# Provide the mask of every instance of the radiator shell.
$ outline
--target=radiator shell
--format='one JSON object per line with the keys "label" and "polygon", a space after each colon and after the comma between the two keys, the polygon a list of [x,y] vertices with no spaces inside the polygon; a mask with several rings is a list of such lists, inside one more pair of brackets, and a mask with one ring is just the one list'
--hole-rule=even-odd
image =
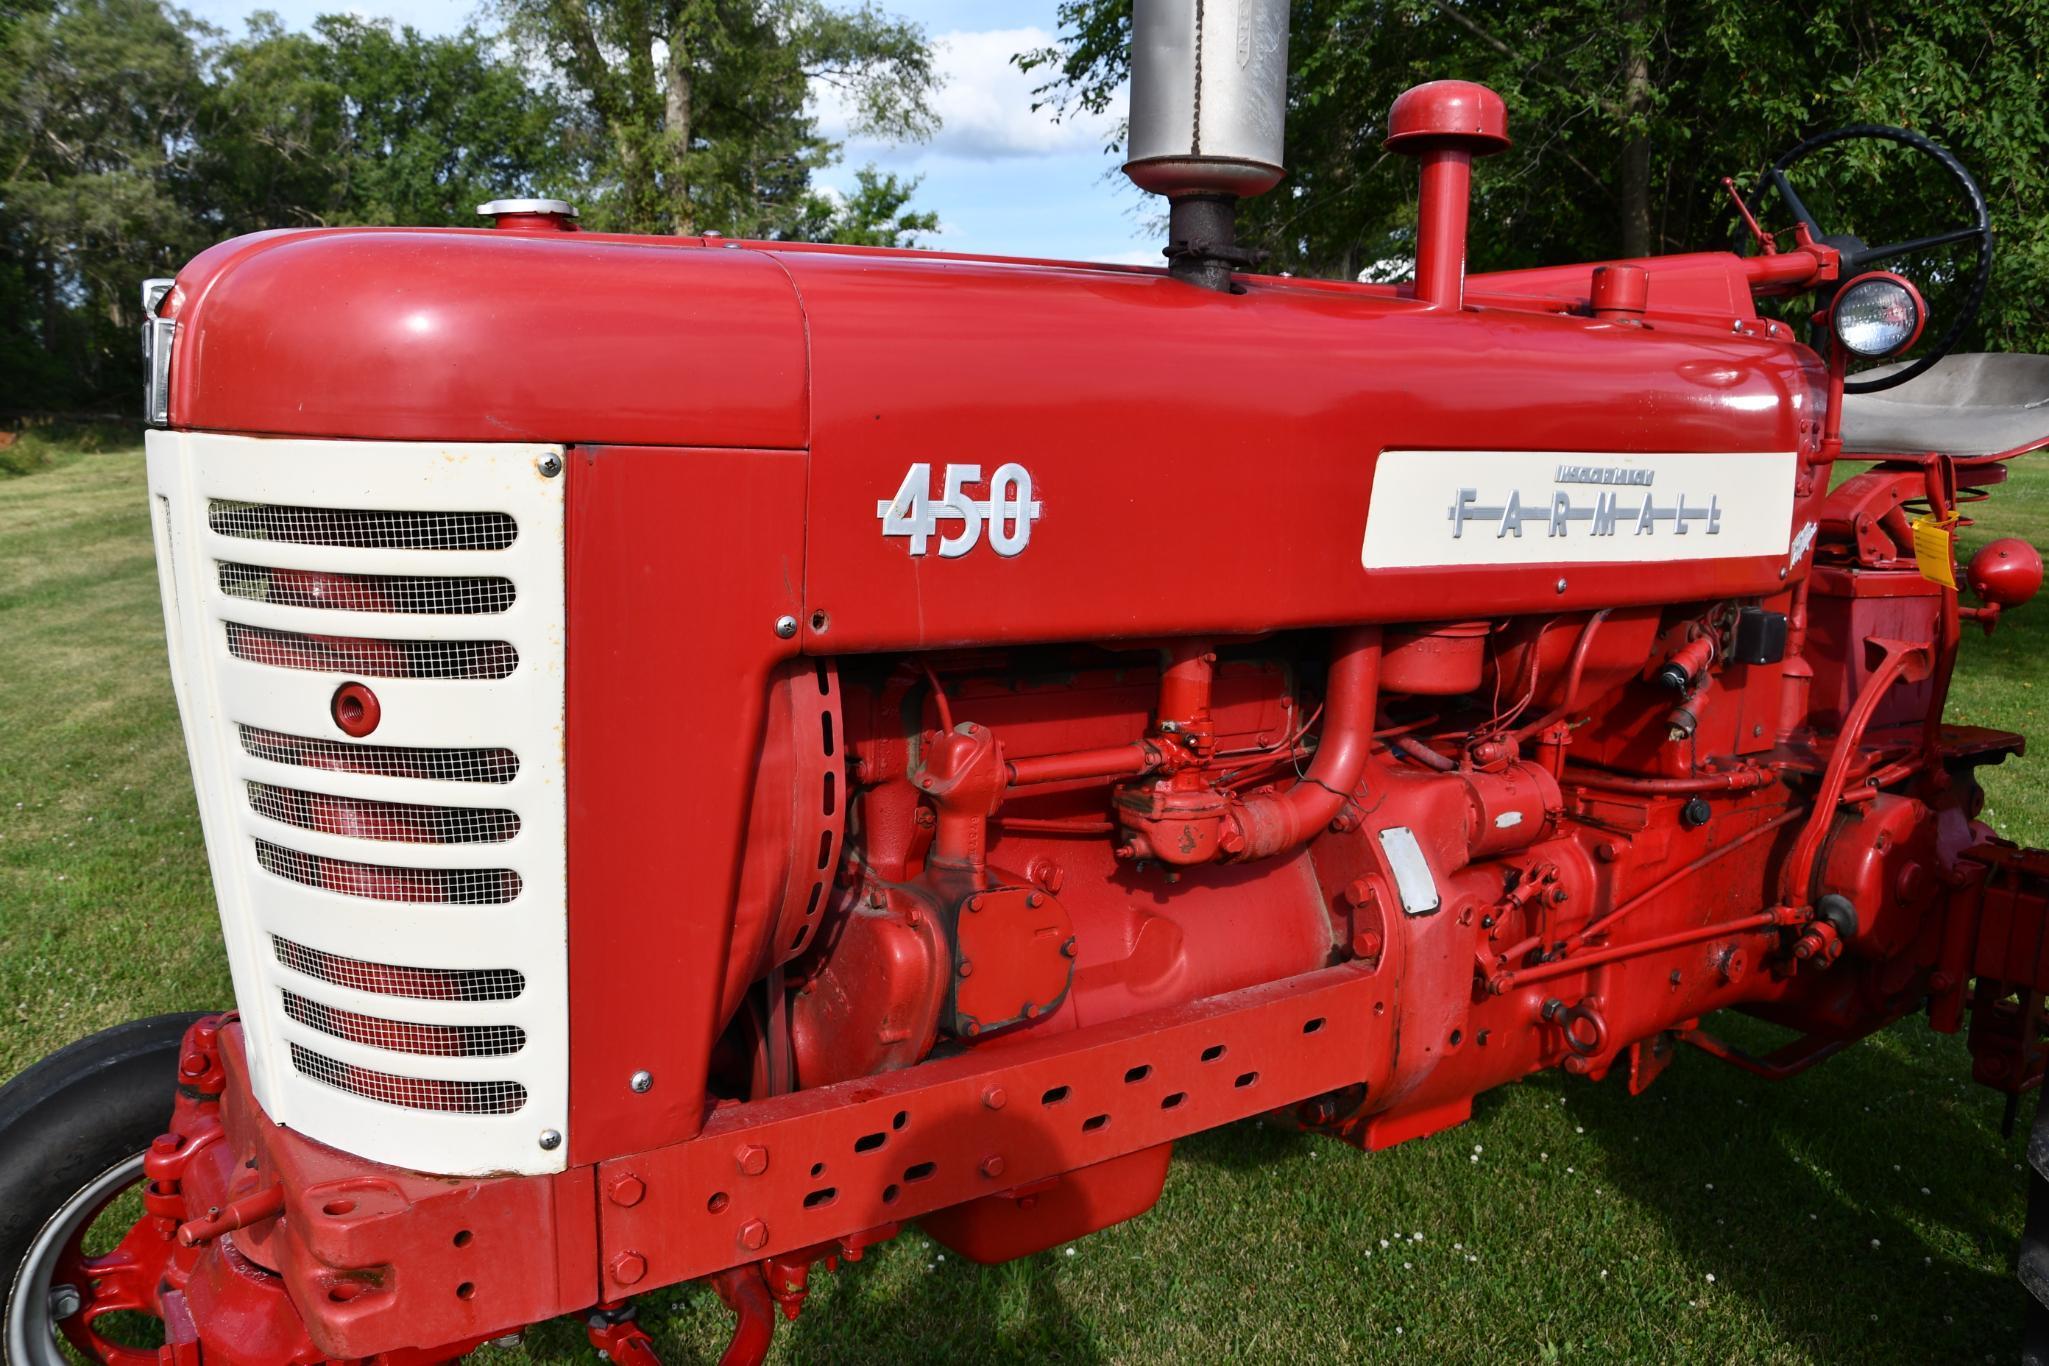
{"label": "radiator shell", "polygon": [[[560,447],[550,445],[325,441],[153,431],[147,438],[149,486],[170,659],[257,1099],[273,1121],[353,1155],[418,1171],[467,1175],[561,1171],[569,1149],[564,760],[564,483]],[[361,610],[364,600],[309,606],[304,595],[251,593],[248,575],[273,571],[398,578],[417,600],[421,578],[509,580],[513,595],[490,612]],[[491,549],[360,543],[434,539],[407,528],[445,523],[400,518],[393,533],[349,537],[323,528],[376,522],[316,515],[290,522],[286,537],[222,534],[240,525],[220,504],[380,513],[504,514],[517,524],[510,544]],[[336,689],[351,680],[369,684],[382,706],[376,731],[359,739],[343,733],[330,710]],[[341,651],[231,653],[229,627],[353,642]],[[490,659],[470,676],[404,676],[407,660],[456,656]],[[277,790],[302,794],[315,819],[278,820]],[[496,812],[483,842],[444,833],[477,828],[468,811]],[[399,825],[333,815],[388,809],[405,813]],[[517,772],[468,757],[516,754]],[[461,764],[394,753],[460,751]],[[421,810],[454,812],[445,827],[421,824]],[[243,741],[247,728],[292,740]],[[365,1031],[363,1018],[412,1027]],[[364,964],[426,971],[364,973]],[[386,676],[349,672],[370,662]]]}

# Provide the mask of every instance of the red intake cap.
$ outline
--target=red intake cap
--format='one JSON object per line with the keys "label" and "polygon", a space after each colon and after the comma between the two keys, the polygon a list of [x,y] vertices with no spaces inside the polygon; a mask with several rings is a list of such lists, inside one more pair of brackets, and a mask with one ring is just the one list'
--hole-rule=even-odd
{"label": "red intake cap", "polygon": [[1497,93],[1484,86],[1466,81],[1442,80],[1413,87],[1396,98],[1389,115],[1389,135],[1383,144],[1388,150],[1409,154],[1441,147],[1463,148],[1478,157],[1509,148],[1505,102]]}

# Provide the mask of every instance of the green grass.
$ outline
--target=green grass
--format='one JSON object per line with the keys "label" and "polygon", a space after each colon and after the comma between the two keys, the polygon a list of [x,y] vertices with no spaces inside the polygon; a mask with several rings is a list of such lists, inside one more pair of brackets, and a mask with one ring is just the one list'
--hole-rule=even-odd
{"label": "green grass", "polygon": [[[1956,1362],[2015,1356],[2022,1298],[2008,1271],[2023,1211],[2022,1136],[1999,1138],[2000,1098],[1970,1085],[1964,1047],[1911,1020],[1789,1084],[1762,1084],[1696,1054],[1682,1057],[1647,1097],[1550,1075],[1485,1096],[1468,1126],[1378,1156],[1261,1123],[1239,1125],[1182,1143],[1162,1204],[1151,1215],[1055,1252],[991,1270],[962,1265],[913,1229],[854,1268],[818,1277],[810,1308],[778,1338],[785,1361],[1329,1359]],[[0,1076],[76,1037],[132,1015],[224,1004],[231,998],[163,654],[138,452],[57,453],[28,477],[0,482]],[[1971,632],[1952,711],[1962,720],[2038,733],[2045,729],[2042,663],[2049,654],[2049,602],[2016,615],[1989,641]],[[726,1315],[707,1292],[671,1291],[647,1297],[643,1316],[671,1361],[710,1359],[722,1343]],[[1989,813],[2014,838],[2049,844],[2049,766],[2023,759],[1988,774]],[[2049,529],[2049,469],[2028,473],[1982,508],[1972,539]],[[577,1324],[555,1324],[484,1360],[589,1361]],[[1718,1028],[1757,1043],[1763,1027],[1727,1019]]]}

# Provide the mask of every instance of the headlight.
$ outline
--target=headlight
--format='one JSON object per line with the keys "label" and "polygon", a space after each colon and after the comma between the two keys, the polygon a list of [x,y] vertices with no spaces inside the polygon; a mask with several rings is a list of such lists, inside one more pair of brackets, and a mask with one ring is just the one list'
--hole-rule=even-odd
{"label": "headlight", "polygon": [[1857,277],[1838,290],[1830,310],[1831,327],[1837,340],[1848,352],[1863,358],[1886,358],[1906,350],[1920,337],[1927,311],[1919,293],[1907,279],[1889,272],[1878,272]]}

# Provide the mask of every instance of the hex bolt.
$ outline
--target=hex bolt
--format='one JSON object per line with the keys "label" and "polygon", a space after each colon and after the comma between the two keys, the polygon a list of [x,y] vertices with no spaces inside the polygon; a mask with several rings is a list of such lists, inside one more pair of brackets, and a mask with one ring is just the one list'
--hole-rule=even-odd
{"label": "hex bolt", "polygon": [[537,468],[542,475],[547,478],[553,478],[559,476],[564,468],[563,460],[559,454],[551,452],[540,457],[537,462]]}
{"label": "hex bolt", "polygon": [[757,1251],[766,1245],[769,1235],[768,1225],[758,1219],[753,1219],[746,1222],[739,1231],[738,1240],[742,1247],[750,1251]]}
{"label": "hex bolt", "polygon": [[52,1287],[48,1294],[48,1309],[50,1320],[59,1321],[67,1319],[80,1311],[83,1302],[81,1294],[77,1288],[68,1284],[59,1284]]}
{"label": "hex bolt", "polygon": [[798,622],[796,616],[785,614],[778,617],[774,624],[774,632],[780,639],[790,639],[796,635],[798,628]]}
{"label": "hex bolt", "polygon": [[202,1053],[194,1052],[183,1055],[180,1065],[181,1074],[189,1078],[201,1077],[208,1069],[209,1063],[207,1057]]}
{"label": "hex bolt", "polygon": [[651,1072],[644,1070],[637,1070],[630,1076],[629,1083],[630,1089],[637,1094],[644,1094],[651,1090],[653,1083]]}
{"label": "hex bolt", "polygon": [[613,1279],[623,1285],[635,1284],[645,1277],[647,1270],[646,1258],[638,1252],[629,1250],[621,1253],[611,1260],[610,1269]]}
{"label": "hex bolt", "polygon": [[982,1102],[985,1107],[991,1110],[1002,1110],[1007,1103],[1007,1094],[1003,1087],[992,1085],[983,1091]]}
{"label": "hex bolt", "polygon": [[1071,936],[1062,943],[1060,951],[1065,958],[1073,959],[1078,952],[1076,939]]}
{"label": "hex bolt", "polygon": [[981,1162],[979,1170],[984,1177],[993,1179],[1002,1176],[1006,1166],[1004,1158],[1000,1155],[990,1155]]}
{"label": "hex bolt", "polygon": [[607,1185],[607,1197],[613,1203],[622,1207],[636,1206],[645,1196],[645,1184],[634,1174],[622,1172],[613,1176]]}
{"label": "hex bolt", "polygon": [[1568,582],[1566,578],[1562,577],[1556,581],[1555,588],[1556,593],[1563,594],[1567,591],[1568,586]]}
{"label": "hex bolt", "polygon": [[542,1130],[538,1138],[539,1147],[545,1151],[552,1151],[558,1148],[562,1142],[562,1136],[559,1131],[551,1128]]}
{"label": "hex bolt", "polygon": [[764,1147],[751,1143],[742,1145],[735,1151],[735,1159],[739,1170],[743,1175],[758,1176],[765,1172],[769,1164],[769,1151]]}
{"label": "hex bolt", "polygon": [[958,966],[958,976],[965,978],[971,976],[973,971],[973,965],[971,960],[963,959]]}

